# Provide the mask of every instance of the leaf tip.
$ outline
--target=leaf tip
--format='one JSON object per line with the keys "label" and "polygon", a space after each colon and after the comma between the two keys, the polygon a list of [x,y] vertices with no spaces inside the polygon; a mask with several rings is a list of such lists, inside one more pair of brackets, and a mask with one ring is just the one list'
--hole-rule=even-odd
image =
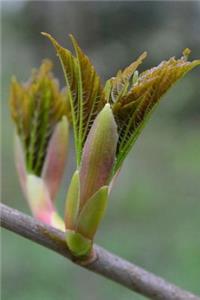
{"label": "leaf tip", "polygon": [[70,39],[76,52],[79,50],[79,46],[77,41],[75,37],[74,38],[73,34],[69,34]]}
{"label": "leaf tip", "polygon": [[107,102],[105,105],[104,109],[109,110],[111,110],[111,107],[110,103]]}
{"label": "leaf tip", "polygon": [[183,58],[187,60],[190,54],[191,54],[191,50],[189,48],[185,48],[182,53],[183,54]]}
{"label": "leaf tip", "polygon": [[41,35],[48,37],[52,37],[51,36],[50,34],[45,32],[41,32]]}
{"label": "leaf tip", "polygon": [[56,39],[53,38],[51,34],[45,32],[41,32],[41,34],[49,39],[52,43],[56,49],[57,50],[61,47],[56,40]]}
{"label": "leaf tip", "polygon": [[141,54],[141,58],[142,60],[146,58],[148,54],[147,51],[145,51]]}
{"label": "leaf tip", "polygon": [[74,39],[75,41],[75,39],[72,33],[70,33],[69,36],[72,41]]}

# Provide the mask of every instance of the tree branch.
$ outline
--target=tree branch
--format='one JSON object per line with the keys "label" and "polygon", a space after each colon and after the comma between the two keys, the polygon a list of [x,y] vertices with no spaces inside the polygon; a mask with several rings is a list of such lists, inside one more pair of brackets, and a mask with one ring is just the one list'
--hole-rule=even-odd
{"label": "tree branch", "polygon": [[151,299],[158,300],[200,300],[200,297],[194,295],[181,289],[159,277],[117,256],[112,254],[100,247],[95,245],[94,248],[95,259],[83,262],[75,260],[70,253],[66,245],[64,237],[64,233],[40,222],[14,209],[10,208],[2,204],[0,206],[0,216],[1,226],[24,237],[52,250],[85,268],[102,275],[126,287]]}

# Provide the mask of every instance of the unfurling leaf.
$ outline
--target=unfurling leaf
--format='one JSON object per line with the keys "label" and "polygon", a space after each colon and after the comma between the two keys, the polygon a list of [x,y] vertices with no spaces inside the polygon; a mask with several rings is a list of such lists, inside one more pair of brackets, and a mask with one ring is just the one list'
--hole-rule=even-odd
{"label": "unfurling leaf", "polygon": [[57,52],[63,69],[66,82],[66,90],[61,92],[51,72],[52,65],[50,61],[44,61],[38,72],[34,71],[31,80],[24,85],[19,84],[16,79],[12,80],[10,105],[12,117],[16,125],[16,153],[17,167],[21,184],[34,216],[40,220],[63,230],[64,224],[56,212],[54,201],[63,172],[68,140],[68,121],[71,121],[73,125],[77,167],[69,186],[65,208],[65,224],[67,245],[74,256],[85,258],[90,253],[95,234],[106,210],[109,193],[120,170],[124,160],[160,99],[175,82],[196,66],[200,64],[200,60],[188,61],[190,50],[185,49],[180,59],[171,58],[167,61],[161,62],[158,66],[139,74],[138,67],[146,57],[146,52],[140,55],[138,59],[125,69],[117,72],[116,76],[108,80],[103,88],[99,77],[89,59],[82,51],[74,37],[70,35],[75,54],[64,48],[49,34],[43,33],[51,41]]}
{"label": "unfurling leaf", "polygon": [[57,213],[53,203],[63,174],[67,152],[68,138],[68,122],[66,116],[69,116],[70,112],[68,106],[66,93],[60,91],[58,83],[51,73],[52,65],[49,60],[45,60],[38,71],[34,70],[31,79],[25,84],[18,83],[16,79],[12,79],[10,98],[10,106],[11,114],[16,126],[15,149],[15,154],[16,164],[21,186],[34,216],[40,220],[63,230],[64,228],[64,223]]}
{"label": "unfurling leaf", "polygon": [[40,176],[45,158],[49,141],[56,125],[61,120],[64,115],[67,115],[66,95],[62,94],[59,90],[58,82],[53,77],[51,72],[52,66],[51,61],[45,60],[38,71],[34,71],[31,79],[26,84],[22,85],[15,79],[12,79],[10,99],[10,110],[17,129],[17,133],[22,143],[22,145],[25,155],[26,168],[28,172]]}
{"label": "unfurling leaf", "polygon": [[113,77],[106,82],[105,89],[106,98],[108,102],[113,103],[117,102],[122,97],[130,90],[135,82],[135,76],[137,76],[137,70],[138,66],[143,62],[147,55],[146,51],[140,55],[138,59],[122,71],[118,71],[116,77]]}
{"label": "unfurling leaf", "polygon": [[119,137],[117,151],[117,157],[115,167],[115,172],[119,169],[122,163],[141,131],[151,113],[158,103],[160,99],[173,84],[191,70],[198,65],[200,65],[200,60],[196,60],[191,62],[187,61],[187,56],[190,52],[185,51],[180,59],[170,58],[168,61],[164,61],[156,67],[155,67],[140,74],[137,81],[129,91],[115,102],[113,103],[112,108],[118,128]]}
{"label": "unfurling leaf", "polygon": [[76,57],[73,56],[70,51],[60,46],[54,38],[50,35],[44,32],[43,35],[47,36],[51,41],[55,47],[62,65],[67,85],[67,93],[71,104],[72,118],[74,130],[74,134],[76,150],[77,165],[80,165],[82,151],[84,144],[90,129],[95,118],[106,102],[103,92],[103,89],[100,82],[100,79],[91,63],[86,55],[82,51],[78,45],[76,41],[72,35],[70,36],[76,53]]}

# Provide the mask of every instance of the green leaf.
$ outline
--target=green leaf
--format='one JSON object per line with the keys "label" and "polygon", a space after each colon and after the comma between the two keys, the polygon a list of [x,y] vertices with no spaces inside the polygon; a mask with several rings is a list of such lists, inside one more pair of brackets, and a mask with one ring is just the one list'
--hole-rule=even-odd
{"label": "green leaf", "polygon": [[45,36],[49,38],[56,50],[61,63],[65,78],[67,87],[67,98],[69,99],[71,111],[73,126],[74,132],[75,146],[77,154],[77,162],[80,155],[79,145],[78,134],[78,124],[79,108],[79,104],[77,100],[78,94],[77,96],[78,90],[78,83],[79,79],[78,74],[78,66],[77,61],[70,51],[60,46],[58,43],[50,34],[46,33],[41,33]]}
{"label": "green leaf", "polygon": [[103,89],[100,82],[100,79],[95,70],[93,66],[86,55],[82,51],[78,45],[76,41],[72,35],[70,35],[76,54],[76,59],[71,53],[71,52],[64,48],[59,45],[56,40],[46,33],[42,33],[46,36],[51,40],[56,49],[62,65],[66,80],[68,89],[68,95],[70,99],[72,113],[72,117],[74,130],[77,164],[78,165],[80,164],[81,156],[83,147],[88,134],[94,120],[98,113],[103,107],[106,101],[104,96]]}
{"label": "green leaf", "polygon": [[80,183],[79,172],[77,169],[74,174],[71,180],[71,182],[68,191],[66,200],[65,213],[65,224],[67,229],[74,229],[75,227],[77,216],[78,216],[80,199]]}
{"label": "green leaf", "polygon": [[80,213],[78,220],[77,219],[76,231],[80,233],[85,237],[89,239],[93,239],[94,235],[103,216],[107,205],[108,193],[108,186],[104,186],[98,190],[87,202]]}
{"label": "green leaf", "polygon": [[119,139],[117,149],[117,157],[114,169],[115,173],[120,167],[124,160],[143,128],[151,114],[159,102],[160,99],[175,82],[182,77],[188,72],[198,65],[200,65],[200,60],[196,60],[191,62],[187,61],[187,57],[189,53],[186,49],[180,59],[171,58],[167,61],[164,61],[156,67],[141,73],[137,81],[129,92],[114,103],[112,107],[115,119],[118,126]]}

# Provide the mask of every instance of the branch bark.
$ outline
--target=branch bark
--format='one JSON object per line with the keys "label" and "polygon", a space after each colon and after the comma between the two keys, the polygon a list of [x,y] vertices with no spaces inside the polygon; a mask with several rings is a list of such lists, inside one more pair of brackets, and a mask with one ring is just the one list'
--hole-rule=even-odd
{"label": "branch bark", "polygon": [[1,226],[45,247],[50,249],[67,258],[79,265],[89,270],[102,275],[130,289],[151,299],[158,300],[200,300],[200,297],[194,295],[189,292],[184,290],[149,272],[109,252],[98,246],[94,245],[94,255],[95,259],[89,260],[83,262],[75,260],[73,256],[70,253],[65,242],[64,233],[40,222],[22,213],[3,204],[0,204],[0,216]]}

